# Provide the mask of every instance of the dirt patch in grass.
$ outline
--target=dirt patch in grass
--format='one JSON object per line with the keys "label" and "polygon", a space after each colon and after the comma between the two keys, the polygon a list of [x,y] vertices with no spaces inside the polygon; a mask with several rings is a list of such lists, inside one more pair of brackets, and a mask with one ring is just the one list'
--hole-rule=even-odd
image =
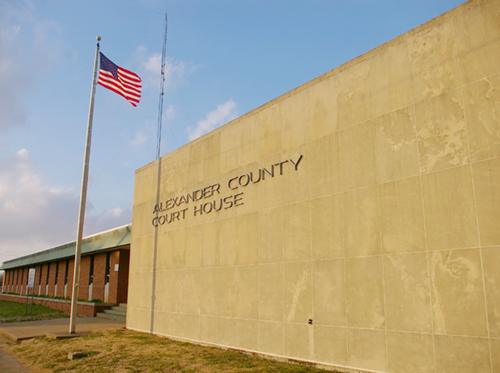
{"label": "dirt patch in grass", "polygon": [[[82,337],[65,340],[56,340],[45,338],[38,338],[10,344],[6,346],[13,353],[33,367],[40,371],[61,372],[67,371],[80,372],[196,372],[209,373],[214,372],[260,372],[311,373],[325,371],[308,365],[277,362],[241,352],[180,342],[157,336],[128,330],[106,330],[92,333]],[[68,354],[72,352],[82,352],[85,356],[76,360],[68,360]]]}

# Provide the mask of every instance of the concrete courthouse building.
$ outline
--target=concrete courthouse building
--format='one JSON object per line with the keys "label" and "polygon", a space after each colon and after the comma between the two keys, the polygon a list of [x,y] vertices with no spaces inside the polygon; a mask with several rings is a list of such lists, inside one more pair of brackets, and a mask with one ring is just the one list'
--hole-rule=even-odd
{"label": "concrete courthouse building", "polygon": [[127,319],[127,328],[183,339],[341,367],[382,372],[500,372],[500,0],[472,0],[305,84],[157,160],[136,171]]}
{"label": "concrete courthouse building", "polygon": [[[350,371],[401,372],[500,372],[500,0],[471,0],[431,21],[291,91],[136,171],[132,227],[123,227],[91,237],[85,242],[79,298],[86,299],[100,298],[111,303],[127,302],[127,328],[176,338],[317,363]],[[35,291],[38,295],[68,296],[72,278],[73,243],[4,263],[4,292],[25,294],[29,268],[36,268]]]}

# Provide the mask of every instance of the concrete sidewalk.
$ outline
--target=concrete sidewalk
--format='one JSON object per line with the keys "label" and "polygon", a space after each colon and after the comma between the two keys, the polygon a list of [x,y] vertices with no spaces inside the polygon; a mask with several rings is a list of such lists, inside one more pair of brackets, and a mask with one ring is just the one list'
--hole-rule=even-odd
{"label": "concrete sidewalk", "polygon": [[10,342],[7,338],[1,335],[0,336],[0,365],[2,373],[29,373],[32,371],[16,357],[7,352],[3,347],[4,344]]}
{"label": "concrete sidewalk", "polygon": [[59,339],[64,338],[69,338],[78,336],[89,333],[90,331],[108,329],[120,329],[125,327],[125,322],[95,317],[77,317],[75,321],[76,329],[76,334],[69,334],[69,318],[65,318],[48,320],[32,321],[9,323],[0,323],[0,334],[13,341],[33,338],[41,336],[46,336]]}

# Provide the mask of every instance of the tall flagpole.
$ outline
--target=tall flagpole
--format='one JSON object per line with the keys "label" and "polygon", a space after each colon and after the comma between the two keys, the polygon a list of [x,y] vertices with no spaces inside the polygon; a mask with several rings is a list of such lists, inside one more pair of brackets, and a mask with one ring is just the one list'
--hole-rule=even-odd
{"label": "tall flagpole", "polygon": [[81,251],[83,231],[85,210],[87,190],[91,141],[94,106],[96,86],[96,81],[100,42],[101,39],[98,35],[96,50],[92,84],[88,120],[86,143],[84,158],[80,204],[77,234],[77,238],[75,251],[74,271],[71,304],[71,310],[69,332],[71,334],[75,333],[75,322],[77,307],[77,303],[79,284]]}

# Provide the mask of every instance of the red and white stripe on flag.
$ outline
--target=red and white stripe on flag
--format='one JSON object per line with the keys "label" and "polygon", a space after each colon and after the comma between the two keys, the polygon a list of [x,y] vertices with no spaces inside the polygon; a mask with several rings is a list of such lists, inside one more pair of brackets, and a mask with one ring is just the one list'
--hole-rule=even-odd
{"label": "red and white stripe on flag", "polygon": [[113,91],[127,99],[134,107],[139,103],[141,95],[142,84],[141,83],[141,78],[136,74],[130,71],[117,66],[101,53],[100,54],[100,67],[98,79],[98,84]]}

